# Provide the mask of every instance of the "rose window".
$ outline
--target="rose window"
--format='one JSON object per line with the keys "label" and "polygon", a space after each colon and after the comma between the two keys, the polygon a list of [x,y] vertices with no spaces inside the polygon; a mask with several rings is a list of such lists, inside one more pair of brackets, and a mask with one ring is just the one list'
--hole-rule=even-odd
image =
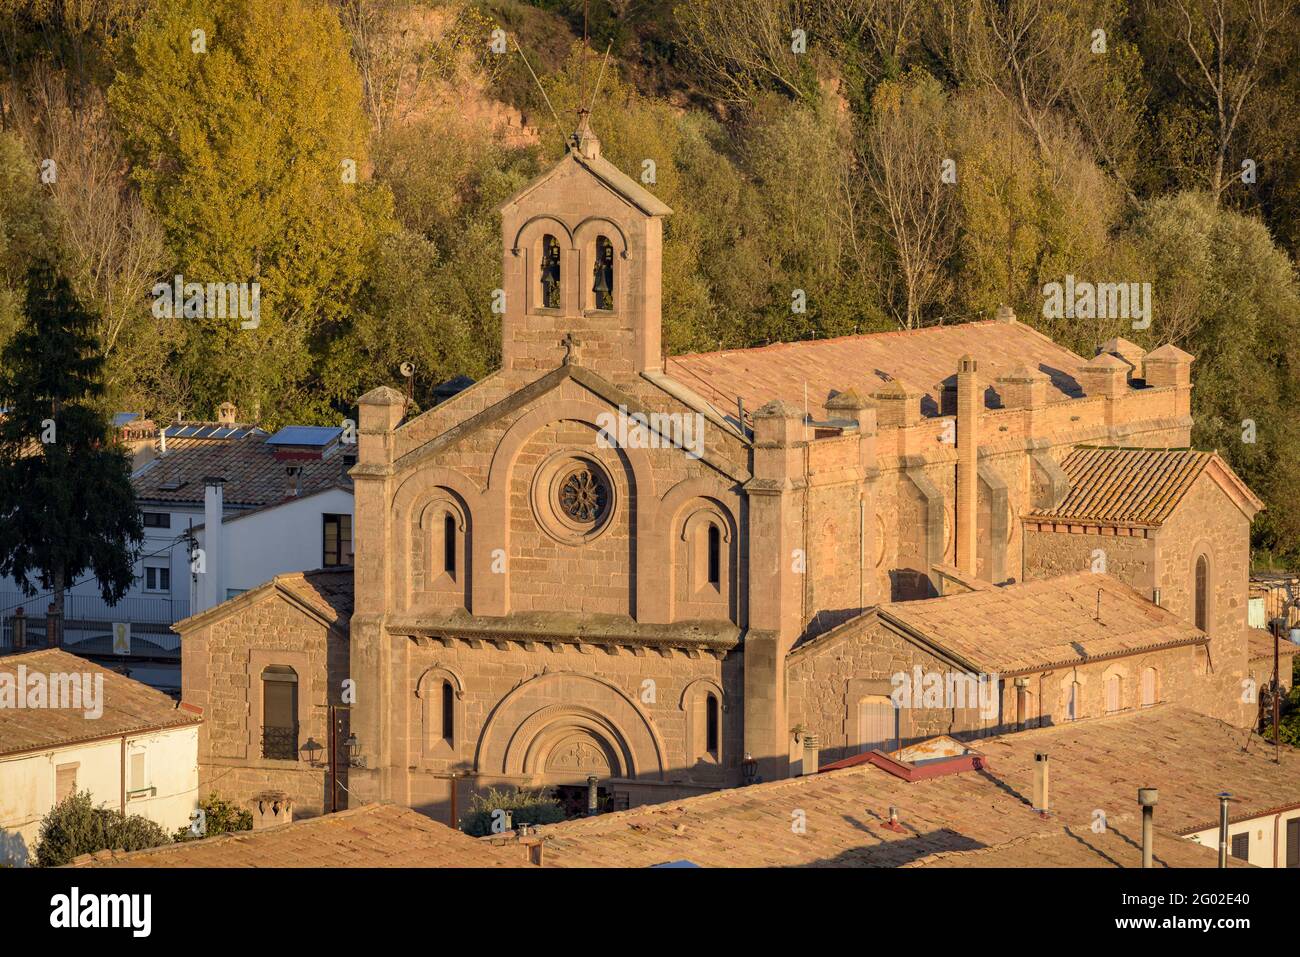
{"label": "rose window", "polygon": [[609,490],[603,478],[586,465],[582,465],[568,473],[560,484],[558,497],[561,511],[573,521],[581,523],[595,523],[603,516],[609,500]]}

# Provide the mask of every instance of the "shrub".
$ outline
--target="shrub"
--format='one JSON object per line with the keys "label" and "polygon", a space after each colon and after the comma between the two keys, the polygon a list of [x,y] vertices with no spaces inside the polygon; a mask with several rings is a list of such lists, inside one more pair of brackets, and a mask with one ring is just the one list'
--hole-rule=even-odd
{"label": "shrub", "polygon": [[75,791],[48,813],[41,822],[35,857],[36,866],[45,867],[60,866],[81,855],[107,849],[131,851],[169,843],[169,837],[161,826],[139,815],[123,816],[105,806],[95,807],[89,791]]}
{"label": "shrub", "polygon": [[173,837],[174,842],[197,840],[230,832],[251,830],[253,826],[253,816],[250,810],[240,808],[222,799],[214,793],[199,802],[199,810],[203,812],[196,822],[179,828]]}
{"label": "shrub", "polygon": [[482,836],[492,833],[492,814],[497,809],[510,811],[513,825],[555,823],[564,819],[564,814],[558,802],[543,789],[516,789],[512,791],[502,791],[492,788],[485,795],[475,794],[468,813],[461,823],[462,830],[472,836]]}

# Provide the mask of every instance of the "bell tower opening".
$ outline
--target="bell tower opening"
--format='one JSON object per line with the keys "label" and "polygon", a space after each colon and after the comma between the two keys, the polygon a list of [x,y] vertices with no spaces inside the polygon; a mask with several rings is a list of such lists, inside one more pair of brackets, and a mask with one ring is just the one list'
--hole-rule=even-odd
{"label": "bell tower opening", "polygon": [[592,287],[594,307],[596,311],[614,311],[614,251],[612,243],[606,236],[600,235],[596,237]]}

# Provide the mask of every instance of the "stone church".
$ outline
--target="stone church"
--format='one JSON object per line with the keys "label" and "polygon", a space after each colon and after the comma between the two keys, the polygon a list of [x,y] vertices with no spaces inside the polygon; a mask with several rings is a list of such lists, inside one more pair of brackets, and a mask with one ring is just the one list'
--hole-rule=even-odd
{"label": "stone church", "polygon": [[[576,808],[594,776],[602,808],[620,808],[796,774],[809,748],[834,760],[944,734],[968,738],[1178,701],[1241,726],[1254,716],[1246,681],[1249,529],[1261,504],[1216,453],[1190,450],[1191,356],[1168,344],[1150,352],[1117,338],[1084,359],[1020,322],[1004,307],[993,321],[665,358],[660,346],[662,234],[669,207],[607,160],[584,120],[561,161],[501,206],[504,305],[501,369],[420,415],[407,417],[403,394],[383,386],[360,398],[353,567],[281,577],[176,625],[183,638],[183,700],[202,709],[201,788],[243,802],[284,794],[301,815],[383,799],[445,817],[451,802],[495,786],[546,786]],[[333,734],[343,769],[331,782],[326,757]]]}

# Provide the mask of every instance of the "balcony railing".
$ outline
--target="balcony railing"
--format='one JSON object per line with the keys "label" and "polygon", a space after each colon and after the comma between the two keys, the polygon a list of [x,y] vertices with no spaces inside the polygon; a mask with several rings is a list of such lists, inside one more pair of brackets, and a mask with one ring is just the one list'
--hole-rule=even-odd
{"label": "balcony railing", "polygon": [[263,727],[262,757],[266,759],[283,760],[298,760],[298,729],[296,725],[288,728]]}
{"label": "balcony railing", "polygon": [[[97,595],[66,594],[64,606],[65,621],[109,624],[116,622],[169,625],[189,616],[189,599],[177,599],[166,596],[129,596],[110,606]],[[9,616],[17,606],[23,607],[29,619],[44,618],[51,599],[45,595],[30,598],[15,590],[2,590],[0,594],[0,615]]]}

